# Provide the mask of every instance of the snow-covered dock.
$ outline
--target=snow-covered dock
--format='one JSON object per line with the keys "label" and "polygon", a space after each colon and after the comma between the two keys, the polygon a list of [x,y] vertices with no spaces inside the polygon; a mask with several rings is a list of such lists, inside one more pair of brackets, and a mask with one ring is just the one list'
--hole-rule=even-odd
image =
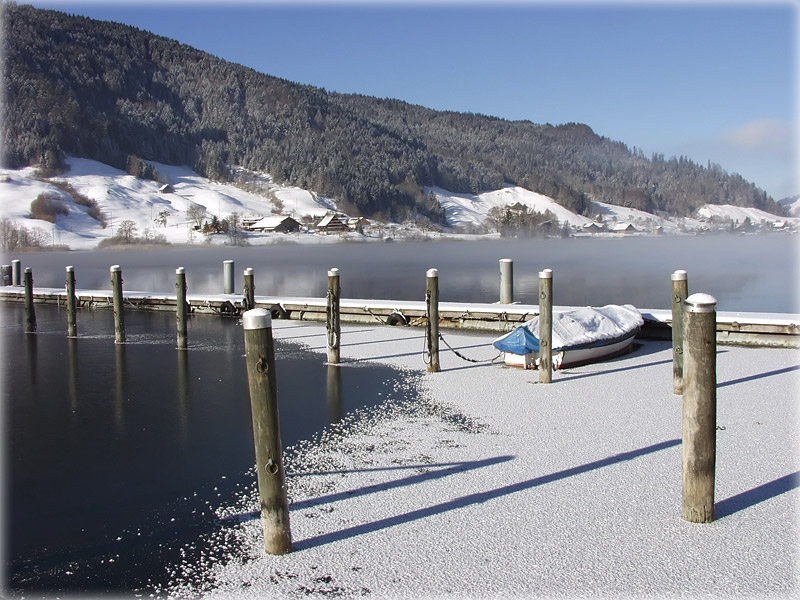
{"label": "snow-covered dock", "polygon": [[[671,343],[647,339],[622,359],[554,372],[552,385],[538,384],[538,374],[489,363],[467,364],[450,351],[442,351],[440,373],[427,374],[420,358],[423,335],[419,329],[356,325],[342,328],[342,365],[328,368],[342,377],[357,378],[360,366],[374,360],[406,370],[420,397],[411,403],[386,406],[344,422],[314,441],[286,449],[293,552],[281,557],[264,555],[256,489],[216,508],[221,524],[204,556],[172,567],[170,597],[239,598],[285,598],[315,596],[391,598],[588,598],[637,597],[790,598],[798,594],[798,387],[800,383],[800,355],[793,349],[726,347],[718,350],[716,521],[696,525],[681,520],[681,397],[673,395]],[[305,344],[325,357],[326,337],[324,324],[273,320],[274,338]],[[451,331],[446,336],[455,349],[475,360],[492,357],[491,333]]]}
{"label": "snow-covered dock", "polygon": [[[800,348],[800,314],[726,312],[721,310],[717,315],[718,343]],[[440,327],[487,331],[504,332],[538,315],[539,306],[524,304],[497,304],[454,302],[439,302]],[[392,325],[421,325],[425,322],[426,310],[425,301],[405,301],[341,298],[340,305],[342,322],[381,323]],[[325,298],[298,297],[255,296],[256,307],[270,309],[275,319],[325,321],[327,302]],[[244,296],[240,294],[187,294],[187,300],[193,313],[223,314],[229,316],[239,315],[245,309]],[[175,311],[177,295],[124,290],[126,306],[132,309]],[[670,339],[671,310],[640,309],[645,322],[641,337]],[[113,294],[110,290],[76,290],[79,308],[111,308]],[[35,288],[33,294],[35,303],[65,305],[66,291],[60,288]],[[0,286],[0,300],[24,302],[24,288],[20,286]],[[575,307],[555,306],[554,312],[572,311]]]}

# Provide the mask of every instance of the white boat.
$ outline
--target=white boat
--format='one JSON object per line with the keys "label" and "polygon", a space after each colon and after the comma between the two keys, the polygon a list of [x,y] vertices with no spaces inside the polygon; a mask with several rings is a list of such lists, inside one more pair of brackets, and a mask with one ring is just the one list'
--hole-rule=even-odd
{"label": "white boat", "polygon": [[[585,307],[553,314],[552,337],[552,362],[555,369],[590,363],[620,355],[628,351],[643,322],[643,318],[637,309],[630,305],[608,305],[600,308]],[[505,364],[528,369],[537,368],[539,363],[539,318],[535,317],[494,341],[493,346],[504,353]]]}

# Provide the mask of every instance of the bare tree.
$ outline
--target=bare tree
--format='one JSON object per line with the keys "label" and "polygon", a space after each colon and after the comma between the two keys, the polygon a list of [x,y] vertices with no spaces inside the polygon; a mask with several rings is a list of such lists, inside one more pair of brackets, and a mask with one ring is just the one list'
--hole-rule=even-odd
{"label": "bare tree", "polygon": [[197,228],[201,227],[206,214],[206,208],[201,205],[197,204],[193,204],[188,207],[185,213],[190,222]]}

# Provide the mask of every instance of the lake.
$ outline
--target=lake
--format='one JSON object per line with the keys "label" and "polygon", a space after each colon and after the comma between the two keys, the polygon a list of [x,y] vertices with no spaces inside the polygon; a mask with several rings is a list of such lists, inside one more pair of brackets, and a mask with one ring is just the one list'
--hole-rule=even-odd
{"label": "lake", "polygon": [[440,301],[496,302],[499,298],[499,258],[514,259],[514,298],[519,302],[537,304],[539,270],[554,269],[554,303],[564,306],[628,304],[647,309],[670,309],[670,274],[677,269],[688,270],[690,292],[705,292],[717,297],[719,310],[762,312],[799,312],[797,281],[797,236],[775,234],[771,235],[723,235],[667,237],[596,238],[324,244],[287,244],[245,247],[201,247],[158,250],[84,251],[27,254],[17,257],[33,269],[35,286],[64,287],[64,266],[75,265],[78,289],[110,289],[109,266],[121,264],[126,290],[174,293],[174,268],[185,266],[190,293],[222,293],[222,261],[235,260],[236,290],[243,290],[243,268],[253,267],[257,295],[325,297],[327,269],[339,267],[343,298],[424,300],[426,270],[433,267],[439,270]]}

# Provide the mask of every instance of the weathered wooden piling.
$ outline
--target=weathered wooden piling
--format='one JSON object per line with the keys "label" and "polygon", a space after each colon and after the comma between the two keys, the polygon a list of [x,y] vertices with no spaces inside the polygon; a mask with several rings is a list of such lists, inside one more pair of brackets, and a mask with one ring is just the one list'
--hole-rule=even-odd
{"label": "weathered wooden piling", "polygon": [[12,265],[2,265],[0,272],[2,277],[2,281],[0,285],[4,286],[8,286],[12,285]]}
{"label": "weathered wooden piling", "polygon": [[225,260],[223,263],[223,294],[234,294],[234,260]]}
{"label": "weathered wooden piling", "polygon": [[18,258],[11,261],[12,267],[12,285],[17,286],[21,285],[21,262]]}
{"label": "weathered wooden piling", "polygon": [[75,275],[73,266],[68,266],[65,268],[66,274],[65,286],[66,290],[66,302],[68,326],[68,337],[73,338],[77,336],[77,322],[76,313],[77,299],[75,295]]}
{"label": "weathered wooden piling", "polygon": [[438,269],[432,268],[427,271],[426,292],[426,340],[428,359],[428,372],[434,373],[440,371],[439,351],[439,306]]}
{"label": "weathered wooden piling", "polygon": [[186,349],[188,345],[187,322],[189,307],[186,299],[187,295],[187,288],[185,271],[184,267],[177,267],[176,272],[176,317],[177,345],[178,349]]}
{"label": "weathered wooden piling", "polygon": [[508,258],[499,260],[500,274],[500,304],[509,304],[513,303],[513,260]]}
{"label": "weathered wooden piling", "polygon": [[683,393],[683,302],[688,297],[688,289],[687,272],[684,270],[676,270],[671,276],[672,308],[672,324],[671,328],[672,334],[673,360],[673,393],[679,395]]}
{"label": "weathered wooden piling", "polygon": [[279,427],[277,387],[271,317],[270,312],[264,309],[253,309],[244,313],[242,320],[244,332],[246,360],[253,424],[258,486],[261,503],[261,518],[264,536],[265,551],[270,554],[285,554],[291,551],[291,537],[288,506]]}
{"label": "weathered wooden piling", "polygon": [[111,281],[113,300],[113,310],[115,333],[115,343],[120,344],[124,343],[126,339],[124,320],[124,314],[122,284],[123,282],[122,273],[119,265],[114,265],[110,267]]}
{"label": "weathered wooden piling", "polygon": [[244,285],[244,295],[245,309],[248,310],[255,308],[255,296],[254,273],[253,269],[248,267],[243,271]]}
{"label": "weathered wooden piling", "polygon": [[714,520],[714,502],[716,443],[716,299],[706,294],[693,294],[684,301],[683,330],[683,373],[682,506],[682,519],[697,523],[707,523]]}
{"label": "weathered wooden piling", "polygon": [[539,273],[539,383],[551,383],[552,379],[552,309],[553,305],[552,298],[552,269],[545,269]]}
{"label": "weathered wooden piling", "polygon": [[25,269],[24,276],[25,303],[26,325],[26,332],[31,333],[35,332],[37,327],[33,296],[33,278],[31,268],[29,267]]}
{"label": "weathered wooden piling", "polygon": [[339,272],[338,268],[332,268],[328,273],[327,305],[326,310],[327,352],[327,359],[329,363],[337,364],[340,360],[340,338],[341,334],[340,317],[340,298],[341,294],[340,287]]}

